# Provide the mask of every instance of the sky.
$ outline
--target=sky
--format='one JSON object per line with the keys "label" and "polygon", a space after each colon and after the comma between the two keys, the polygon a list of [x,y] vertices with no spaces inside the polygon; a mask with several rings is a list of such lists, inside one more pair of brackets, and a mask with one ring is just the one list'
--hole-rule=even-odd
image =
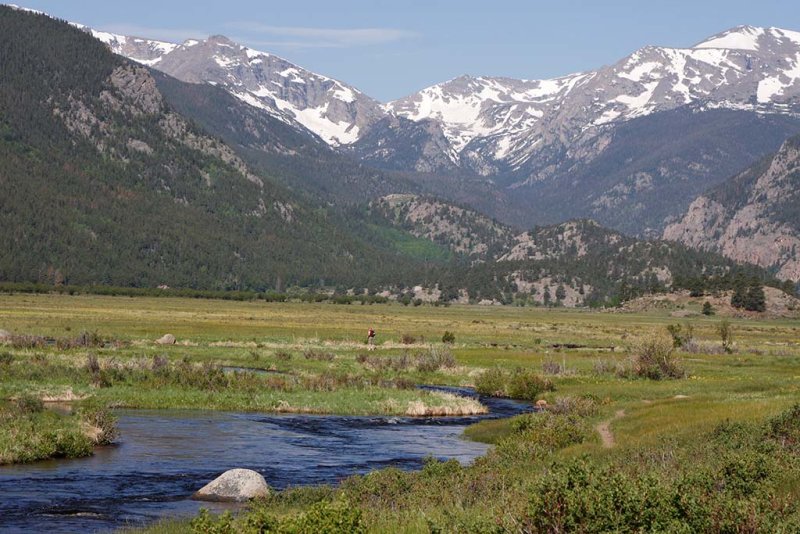
{"label": "sky", "polygon": [[17,4],[98,29],[176,42],[221,34],[254,49],[276,54],[302,67],[343,81],[384,102],[405,96],[423,88],[464,74],[532,79],[551,78],[611,64],[645,45],[688,47],[726,29],[743,24],[800,30],[800,11],[793,0],[670,0],[612,0],[606,1],[540,0],[420,0],[416,1],[356,0],[230,0],[211,2],[179,0],[132,0],[125,2],[102,0],[15,0]]}

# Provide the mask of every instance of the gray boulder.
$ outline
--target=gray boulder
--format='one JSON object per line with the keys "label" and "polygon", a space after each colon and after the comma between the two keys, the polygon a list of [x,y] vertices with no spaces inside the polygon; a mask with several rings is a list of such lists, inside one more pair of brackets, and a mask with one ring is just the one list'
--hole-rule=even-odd
{"label": "gray boulder", "polygon": [[233,469],[227,471],[195,493],[192,498],[197,500],[235,502],[244,502],[254,498],[268,495],[270,490],[263,476],[258,472],[247,469]]}
{"label": "gray boulder", "polygon": [[0,341],[2,341],[7,339],[11,337],[11,333],[5,330],[0,329]]}
{"label": "gray boulder", "polygon": [[176,339],[174,335],[170,334],[166,334],[154,342],[157,344],[164,345],[172,345],[176,343]]}

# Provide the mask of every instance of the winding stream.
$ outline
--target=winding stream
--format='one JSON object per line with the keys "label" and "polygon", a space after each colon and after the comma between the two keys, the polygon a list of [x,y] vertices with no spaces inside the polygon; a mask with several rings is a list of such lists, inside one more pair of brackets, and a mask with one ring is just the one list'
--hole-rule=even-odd
{"label": "winding stream", "polygon": [[[202,506],[216,508],[232,505],[201,503],[188,499],[192,493],[227,469],[244,466],[262,472],[270,486],[280,490],[290,485],[335,483],[350,475],[390,466],[406,469],[418,469],[425,457],[454,458],[466,464],[487,451],[486,445],[465,440],[461,435],[466,426],[482,419],[512,416],[532,409],[526,404],[507,400],[480,397],[491,413],[485,416],[434,418],[321,416],[192,411],[125,410],[118,412],[121,442],[117,445],[96,449],[94,456],[83,459],[48,461],[25,465],[0,467],[0,529],[4,532],[81,532],[102,531],[149,522],[160,517],[193,514]],[[471,390],[455,388],[436,388],[471,396]]]}

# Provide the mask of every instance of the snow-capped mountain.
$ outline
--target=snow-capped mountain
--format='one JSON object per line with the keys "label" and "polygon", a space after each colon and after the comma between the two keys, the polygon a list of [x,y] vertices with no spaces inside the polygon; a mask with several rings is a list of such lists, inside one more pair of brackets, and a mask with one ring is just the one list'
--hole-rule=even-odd
{"label": "snow-capped mountain", "polygon": [[[742,26],[711,37],[689,48],[646,46],[615,63],[590,71],[544,80],[462,76],[383,105],[345,83],[311,72],[271,53],[255,51],[219,35],[175,44],[89,30],[116,52],[187,82],[215,84],[247,103],[306,133],[311,132],[336,150],[351,154],[373,167],[454,177],[454,189],[482,182],[508,211],[493,211],[490,215],[521,225],[557,223],[569,217],[590,217],[616,229],[636,234],[659,235],[665,226],[676,219],[698,194],[778,148],[788,136],[800,133],[800,31]],[[453,199],[454,190],[432,191]],[[437,188],[437,176],[423,186]]]}
{"label": "snow-capped mountain", "polygon": [[330,145],[337,146],[354,142],[366,127],[384,114],[379,103],[354,88],[336,80],[311,72],[275,55],[247,48],[219,35],[203,39],[192,39],[179,44],[126,36],[85,28],[111,48],[114,52],[146,65],[151,66],[180,80],[195,83],[209,83],[222,86],[238,98],[291,124],[299,125],[317,135]]}
{"label": "snow-capped mountain", "polygon": [[[438,122],[450,144],[452,160],[468,166],[475,161],[482,163],[473,169],[482,174],[493,174],[500,168],[518,170],[552,144],[564,145],[565,149],[609,125],[694,103],[700,103],[710,108],[742,109],[778,113],[798,112],[800,104],[800,33],[776,28],[758,28],[743,26],[716,35],[688,49],[646,46],[613,65],[589,72],[548,80],[519,80],[485,77],[463,77],[430,87],[385,106],[390,112],[415,121],[427,119]],[[546,178],[534,164],[527,179],[533,181]]]}
{"label": "snow-capped mountain", "polygon": [[[95,30],[89,30],[115,52],[156,68],[183,81],[219,84],[244,101],[306,128],[333,146],[355,144],[376,122],[389,116],[437,123],[447,141],[445,154],[452,163],[488,176],[505,170],[520,170],[534,157],[554,143],[567,146],[608,125],[693,103],[702,103],[712,108],[743,109],[782,113],[796,111],[800,89],[800,32],[744,26],[725,31],[687,49],[646,46],[611,66],[553,79],[539,80],[463,76],[434,86],[382,106],[376,101],[347,84],[307,70],[273,54],[253,50],[219,36],[177,44],[112,34]],[[532,168],[528,181],[545,178]]]}

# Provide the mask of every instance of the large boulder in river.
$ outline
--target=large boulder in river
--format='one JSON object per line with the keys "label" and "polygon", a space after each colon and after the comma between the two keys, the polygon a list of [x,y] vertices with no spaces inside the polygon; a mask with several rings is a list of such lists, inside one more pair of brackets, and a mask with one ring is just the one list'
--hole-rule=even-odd
{"label": "large boulder in river", "polygon": [[166,334],[154,342],[157,344],[162,345],[173,345],[176,343],[176,339],[174,335],[170,334]]}
{"label": "large boulder in river", "polygon": [[247,469],[233,469],[227,471],[195,493],[192,498],[199,500],[213,501],[244,502],[253,498],[269,495],[269,488],[263,476],[258,472]]}

